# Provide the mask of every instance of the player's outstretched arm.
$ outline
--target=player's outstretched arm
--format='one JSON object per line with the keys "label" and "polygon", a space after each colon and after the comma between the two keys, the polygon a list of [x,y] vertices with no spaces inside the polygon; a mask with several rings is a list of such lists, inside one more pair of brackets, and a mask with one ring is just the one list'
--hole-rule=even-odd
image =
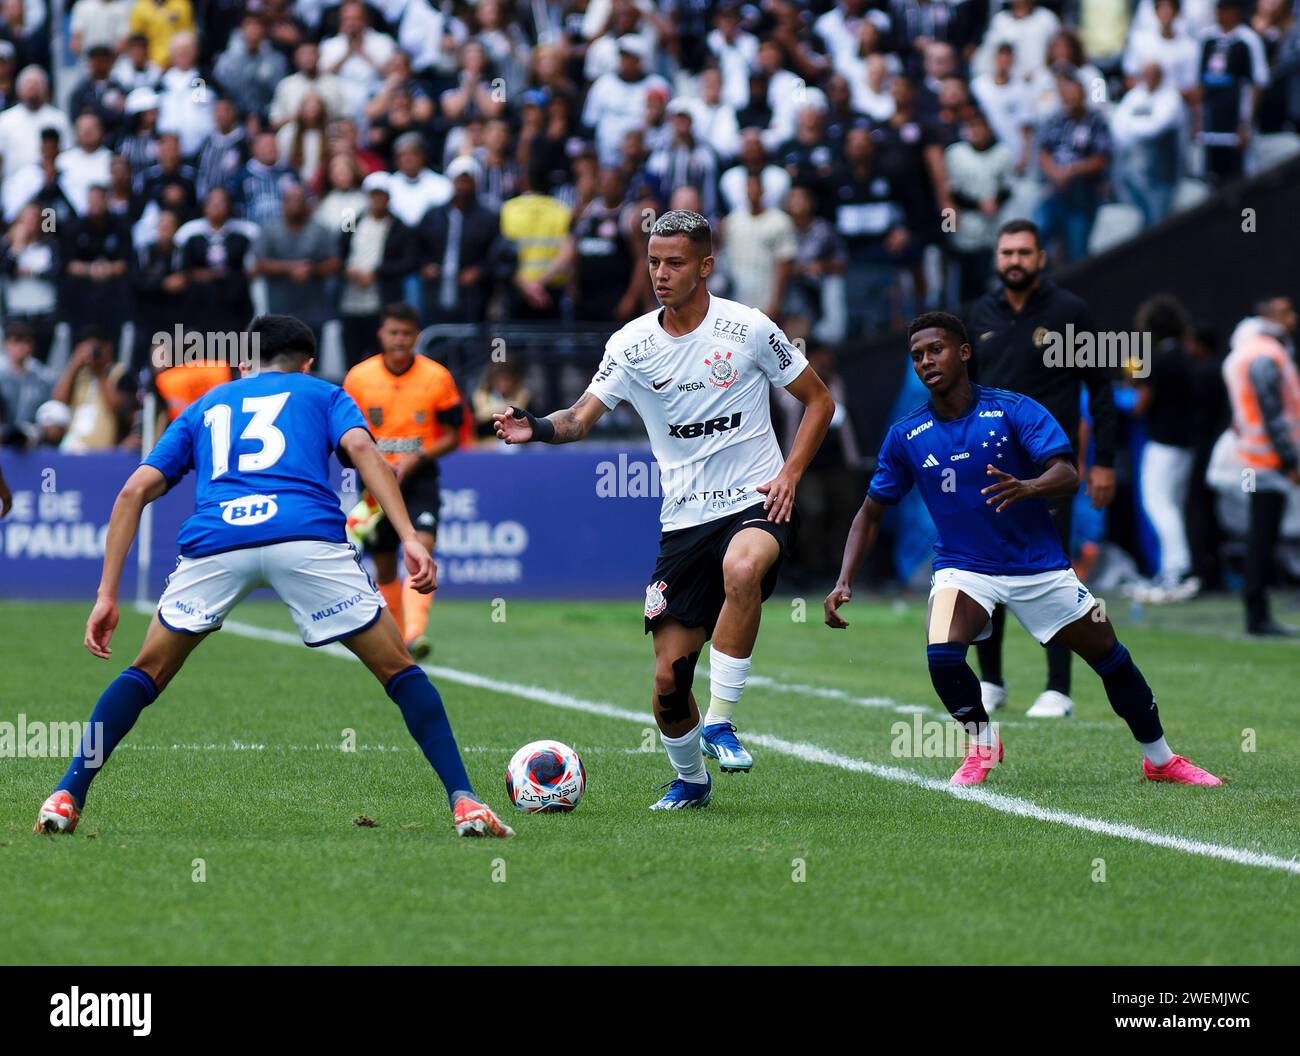
{"label": "player's outstretched arm", "polygon": [[119,492],[112,509],[107,533],[101,578],[95,603],[87,622],[83,643],[89,652],[103,660],[111,656],[110,642],[119,620],[118,604],[121,576],[126,557],[137,534],[141,513],[145,505],[164,494],[168,485],[163,473],[153,466],[141,465],[132,474]]}
{"label": "player's outstretched arm", "polygon": [[830,627],[840,629],[847,627],[848,623],[839,613],[839,607],[851,601],[853,580],[875,543],[885,507],[868,496],[853,521],[847,538],[840,573],[836,584],[824,602],[825,623]]}
{"label": "player's outstretched arm", "polygon": [[987,496],[986,505],[997,504],[995,512],[1000,512],[1008,506],[1028,498],[1049,499],[1071,495],[1077,492],[1079,484],[1079,475],[1071,459],[1058,455],[1050,459],[1044,473],[1035,479],[1019,480],[989,464],[986,471],[989,476],[995,478],[995,482],[980,490],[982,494]]}
{"label": "player's outstretched arm", "polygon": [[544,418],[539,418],[524,409],[511,407],[505,412],[493,415],[495,434],[507,444],[521,444],[535,441],[556,444],[567,443],[583,439],[608,408],[604,402],[589,392],[585,392],[571,408],[554,412]]}
{"label": "player's outstretched arm", "polygon": [[346,454],[360,476],[366,488],[378,503],[400,540],[411,586],[424,595],[430,593],[436,588],[436,567],[431,556],[420,542],[410,519],[395,473],[380,453],[373,439],[367,430],[357,427],[348,430],[339,441],[339,446]]}

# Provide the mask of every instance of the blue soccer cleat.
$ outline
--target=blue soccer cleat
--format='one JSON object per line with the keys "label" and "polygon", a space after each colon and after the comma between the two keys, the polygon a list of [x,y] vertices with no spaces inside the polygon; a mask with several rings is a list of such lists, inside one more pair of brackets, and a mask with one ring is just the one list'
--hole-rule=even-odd
{"label": "blue soccer cleat", "polygon": [[753,764],[753,759],[749,752],[741,745],[735,733],[736,727],[730,722],[714,723],[704,728],[701,738],[701,747],[704,754],[719,761],[721,771],[725,773],[751,771]]}
{"label": "blue soccer cleat", "polygon": [[711,799],[711,779],[706,776],[706,782],[702,784],[688,782],[678,778],[666,785],[667,791],[662,798],[650,806],[649,810],[676,810],[705,807]]}

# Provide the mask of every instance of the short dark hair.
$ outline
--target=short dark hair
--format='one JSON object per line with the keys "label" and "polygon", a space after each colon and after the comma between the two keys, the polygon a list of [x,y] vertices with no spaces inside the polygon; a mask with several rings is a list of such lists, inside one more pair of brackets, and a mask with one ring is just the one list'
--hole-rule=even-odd
{"label": "short dark hair", "polygon": [[385,305],[382,310],[380,320],[382,324],[389,319],[393,319],[410,324],[418,330],[420,326],[420,317],[416,310],[410,305],[404,302],[395,302]]}
{"label": "short dark hair", "polygon": [[317,349],[315,335],[309,326],[294,316],[278,314],[264,314],[256,317],[251,321],[246,331],[250,338],[256,337],[258,351],[264,362],[269,365],[279,360],[291,361],[294,367],[301,367],[302,362],[315,357]]}
{"label": "short dark hair", "polygon": [[958,339],[959,344],[969,344],[969,337],[965,326],[961,319],[951,313],[940,311],[932,311],[923,313],[914,318],[908,327],[908,336],[909,342],[916,333],[926,329],[935,328],[945,331]]}
{"label": "short dark hair", "polygon": [[1137,309],[1135,323],[1137,330],[1151,333],[1152,343],[1157,345],[1169,339],[1183,339],[1186,335],[1189,324],[1184,307],[1176,297],[1166,293],[1154,295],[1143,302]]}
{"label": "short dark hair", "polygon": [[1029,219],[1023,218],[1014,218],[1005,222],[999,227],[996,238],[999,242],[1004,235],[1030,232],[1034,237],[1037,248],[1042,248],[1042,240],[1038,225]]}

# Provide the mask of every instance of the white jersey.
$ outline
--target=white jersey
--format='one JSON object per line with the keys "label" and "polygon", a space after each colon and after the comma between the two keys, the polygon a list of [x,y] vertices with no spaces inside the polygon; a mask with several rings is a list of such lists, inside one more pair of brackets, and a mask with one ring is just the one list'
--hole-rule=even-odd
{"label": "white jersey", "polygon": [[645,424],[659,469],[662,498],[661,520],[664,531],[696,526],[725,516],[765,498],[755,488],[775,477],[785,464],[770,419],[771,386],[788,386],[808,366],[805,356],[762,311],[711,295],[707,314],[695,331],[676,338],[660,326],[658,309],[625,325],[609,339],[601,365],[587,389],[612,410],[623,400],[633,405]]}

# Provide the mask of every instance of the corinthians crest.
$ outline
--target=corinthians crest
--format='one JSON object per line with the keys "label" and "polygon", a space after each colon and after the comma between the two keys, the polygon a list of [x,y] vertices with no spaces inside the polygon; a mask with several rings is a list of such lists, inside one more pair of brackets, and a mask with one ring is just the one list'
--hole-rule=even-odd
{"label": "corinthians crest", "polygon": [[663,612],[666,607],[666,599],[663,592],[667,585],[663,580],[647,585],[644,612],[646,618],[654,618]]}
{"label": "corinthians crest", "polygon": [[732,355],[731,351],[719,349],[712,360],[707,357],[704,361],[710,370],[708,381],[715,386],[726,390],[734,383],[738,376],[737,368],[730,362]]}

